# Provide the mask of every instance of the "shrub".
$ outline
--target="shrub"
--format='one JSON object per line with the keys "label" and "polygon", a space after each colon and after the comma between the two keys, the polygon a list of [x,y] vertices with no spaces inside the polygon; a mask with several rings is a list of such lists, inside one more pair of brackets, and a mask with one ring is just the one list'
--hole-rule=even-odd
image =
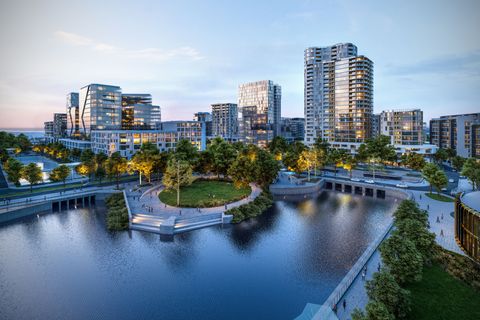
{"label": "shrub", "polygon": [[258,216],[271,206],[273,204],[273,200],[271,194],[265,191],[261,191],[263,192],[253,201],[247,204],[226,211],[226,215],[227,214],[233,215],[232,223],[238,223],[247,219]]}

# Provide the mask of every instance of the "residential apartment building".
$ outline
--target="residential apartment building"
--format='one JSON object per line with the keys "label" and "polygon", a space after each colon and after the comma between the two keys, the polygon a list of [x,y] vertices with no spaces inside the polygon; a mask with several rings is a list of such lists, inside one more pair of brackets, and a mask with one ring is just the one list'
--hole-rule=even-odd
{"label": "residential apartment building", "polygon": [[281,118],[281,136],[289,142],[298,141],[304,141],[305,135],[305,118]]}
{"label": "residential apartment building", "polygon": [[207,138],[208,138],[212,137],[213,133],[212,126],[212,117],[211,113],[207,112],[198,112],[194,114],[194,121],[203,122],[205,127],[205,130]]}
{"label": "residential apartment building", "polygon": [[310,47],[305,50],[304,59],[304,103],[305,125],[305,145],[310,146],[319,138],[328,141],[334,147],[350,149],[353,153],[358,146],[372,136],[373,90],[373,62],[365,56],[357,55],[357,47],[350,43],[342,43],[327,47]]}
{"label": "residential apartment building", "polygon": [[161,121],[161,114],[160,107],[152,104],[152,98],[151,94],[122,94],[122,104],[121,113],[122,111],[121,126],[121,130],[142,130],[140,129],[148,130],[155,129]]}
{"label": "residential apartment building", "polygon": [[430,120],[430,143],[442,148],[450,148],[456,150],[457,155],[464,157],[471,157],[478,156],[480,152],[478,148],[477,128],[480,123],[480,113],[471,113],[473,114],[450,115]]}
{"label": "residential apartment building", "polygon": [[381,115],[379,114],[373,114],[372,117],[372,138],[378,137],[380,134],[380,119]]}
{"label": "residential apartment building", "polygon": [[57,138],[65,137],[67,133],[67,114],[65,113],[54,113],[53,128],[53,136]]}
{"label": "residential apartment building", "polygon": [[251,143],[265,148],[274,137],[280,135],[281,99],[281,87],[270,80],[260,81],[242,84],[239,87],[238,99],[239,129],[239,136],[240,140],[246,143]]}
{"label": "residential apartment building", "polygon": [[79,102],[79,93],[73,92],[67,94],[66,110],[67,116],[67,135],[73,137],[80,137],[80,125]]}
{"label": "residential apartment building", "polygon": [[52,121],[48,121],[44,122],[44,133],[45,137],[53,137],[54,133],[54,122]]}
{"label": "residential apartment building", "polygon": [[81,88],[79,95],[79,123],[80,135],[88,138],[92,130],[117,130],[121,128],[122,112],[122,101],[121,88],[117,86],[98,84],[90,84]]}
{"label": "residential apartment building", "polygon": [[222,138],[227,141],[236,141],[238,138],[238,105],[234,103],[217,103],[211,105],[212,111],[212,135],[216,137],[218,136]]}
{"label": "residential apartment building", "polygon": [[94,153],[104,153],[110,155],[118,151],[122,156],[130,159],[141,147],[141,145],[148,142],[154,144],[161,151],[175,151],[176,145],[180,140],[188,140],[200,151],[205,150],[206,143],[205,128],[202,122],[192,121],[169,121],[160,123],[159,129],[153,130],[95,130],[91,132],[91,148]]}
{"label": "residential apartment building", "polygon": [[396,110],[382,111],[380,115],[380,121],[379,130],[380,135],[390,136],[392,145],[421,145],[424,143],[423,132],[423,112],[419,109],[411,109],[409,110]]}

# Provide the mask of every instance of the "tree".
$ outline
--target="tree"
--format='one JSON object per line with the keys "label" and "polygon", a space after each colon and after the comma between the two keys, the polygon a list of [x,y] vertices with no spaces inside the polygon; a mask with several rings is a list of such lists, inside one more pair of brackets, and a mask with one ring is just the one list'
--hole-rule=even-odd
{"label": "tree", "polygon": [[307,171],[308,181],[310,181],[310,175],[315,159],[313,159],[314,155],[312,154],[311,150],[305,149],[307,150],[302,151],[297,162],[297,168],[302,172]]}
{"label": "tree", "polygon": [[174,156],[168,163],[165,173],[163,177],[163,183],[167,189],[176,189],[177,193],[177,206],[181,205],[180,204],[180,187],[183,186],[189,185],[193,182],[192,172],[192,168],[191,164],[187,161],[178,159]]}
{"label": "tree", "polygon": [[402,163],[406,166],[414,170],[421,170],[424,166],[426,162],[423,156],[414,152],[403,155],[402,156]]}
{"label": "tree", "polygon": [[348,155],[347,151],[342,149],[332,149],[329,153],[327,159],[327,163],[328,163],[334,166],[334,173],[335,177],[337,173],[337,167],[343,167],[343,162],[344,160]]}
{"label": "tree", "polygon": [[104,179],[107,174],[104,166],[98,166],[95,172],[95,175],[98,180],[101,185],[103,179]]}
{"label": "tree", "polygon": [[362,144],[359,148],[358,152],[358,156],[361,161],[365,161],[369,163],[373,169],[373,179],[375,179],[375,170],[377,165],[380,164],[384,165],[387,162],[392,162],[396,160],[396,154],[395,149],[390,143],[390,137],[381,135],[373,139],[368,139],[365,144]]}
{"label": "tree", "polygon": [[12,158],[9,158],[5,164],[5,172],[7,173],[8,179],[11,182],[18,186],[19,184],[19,180],[22,176],[22,171],[23,167],[24,167],[22,163],[16,159]]}
{"label": "tree", "polygon": [[446,175],[443,170],[439,169],[432,177],[430,183],[432,185],[437,189],[437,193],[440,194],[441,189],[447,186],[448,184],[448,179]]}
{"label": "tree", "polygon": [[435,247],[435,234],[429,232],[425,225],[421,222],[417,220],[413,219],[403,219],[403,220],[396,222],[396,232],[402,237],[409,239],[414,243],[416,248],[421,254],[425,263],[429,263],[434,253]]}
{"label": "tree", "polygon": [[189,140],[183,139],[176,143],[175,155],[178,160],[182,160],[188,162],[193,166],[197,160],[198,156],[198,150]]}
{"label": "tree", "polygon": [[42,172],[42,171],[39,166],[38,166],[34,163],[27,164],[29,165],[23,167],[21,173],[22,178],[29,182],[30,184],[30,192],[34,191],[33,190],[33,185],[34,185],[42,181],[43,181]]}
{"label": "tree", "polygon": [[146,151],[138,151],[134,156],[131,161],[132,169],[139,173],[139,184],[142,185],[142,175],[144,175],[149,183],[151,182],[151,174],[153,170],[155,162],[154,159],[154,155]]}
{"label": "tree", "polygon": [[116,186],[118,190],[119,188],[119,180],[121,175],[127,172],[128,167],[128,163],[126,159],[121,156],[119,152],[114,152],[110,157],[105,163],[105,168],[106,172],[109,177],[115,177],[116,179]]}
{"label": "tree", "polygon": [[300,141],[296,141],[290,145],[289,146],[288,150],[284,155],[282,161],[285,166],[290,170],[295,172],[300,173],[302,172],[301,168],[298,167],[298,160],[300,156],[301,153],[305,150],[306,150],[306,146],[301,142]]}
{"label": "tree", "polygon": [[380,249],[382,260],[387,266],[392,274],[400,285],[402,285],[408,282],[417,281],[421,280],[421,276],[423,267],[423,259],[421,254],[416,248],[414,243],[410,240],[401,236],[397,233],[393,231],[392,235],[381,244]]}
{"label": "tree", "polygon": [[210,144],[207,149],[210,154],[212,161],[211,166],[213,172],[218,176],[221,174],[226,176],[228,169],[235,159],[236,155],[235,149],[228,143],[219,137],[215,137]]}
{"label": "tree", "polygon": [[349,172],[349,175],[351,179],[352,177],[352,173],[355,168],[357,165],[357,159],[353,156],[350,154],[348,155],[347,155],[343,162],[343,168]]}
{"label": "tree", "polygon": [[456,155],[456,151],[454,149],[450,148],[446,148],[445,151],[446,154],[448,159],[451,159],[455,157]]}
{"label": "tree", "polygon": [[442,163],[442,162],[447,160],[448,158],[448,154],[446,150],[445,149],[439,148],[433,156],[434,160],[438,163]]}
{"label": "tree", "polygon": [[62,181],[65,188],[66,180],[71,172],[71,168],[65,165],[60,165],[52,170],[50,173],[50,180],[55,181]]}
{"label": "tree", "polygon": [[231,177],[236,188],[240,188],[245,187],[255,180],[255,164],[248,156],[248,155],[242,152],[236,158],[230,167],[227,174]]}
{"label": "tree", "polygon": [[277,176],[280,169],[280,165],[269,152],[263,149],[258,149],[255,164],[256,164],[255,169],[255,181],[264,188],[268,188],[268,187],[273,181]]}
{"label": "tree", "polygon": [[459,172],[461,171],[464,164],[466,160],[466,159],[460,156],[454,156],[451,160],[453,168],[457,171]]}
{"label": "tree", "polygon": [[471,182],[473,189],[473,190],[477,189],[480,184],[480,163],[477,159],[473,158],[468,158],[463,165],[461,174],[466,177]]}
{"label": "tree", "polygon": [[83,150],[80,156],[80,161],[83,163],[90,162],[94,160],[95,156],[95,155],[91,149],[87,149]]}
{"label": "tree", "polygon": [[288,143],[286,139],[280,136],[275,136],[272,140],[268,145],[268,147],[269,151],[273,154],[276,160],[281,160],[283,159],[283,155],[287,152],[288,148]]}
{"label": "tree", "polygon": [[422,174],[423,178],[429,182],[430,186],[430,193],[432,193],[432,180],[433,180],[436,173],[436,172],[440,170],[438,166],[436,164],[432,163],[428,163],[423,167],[422,172]]}
{"label": "tree", "polygon": [[410,292],[400,287],[391,273],[384,270],[383,271],[374,273],[373,279],[367,282],[365,287],[370,301],[374,301],[382,303],[387,308],[388,312],[394,315],[396,319],[402,319],[406,318],[410,309]]}
{"label": "tree", "polygon": [[425,229],[428,225],[428,215],[426,211],[419,208],[417,203],[412,200],[403,200],[397,208],[394,213],[394,221],[396,225],[407,219],[412,219],[417,221],[421,223],[421,224]]}

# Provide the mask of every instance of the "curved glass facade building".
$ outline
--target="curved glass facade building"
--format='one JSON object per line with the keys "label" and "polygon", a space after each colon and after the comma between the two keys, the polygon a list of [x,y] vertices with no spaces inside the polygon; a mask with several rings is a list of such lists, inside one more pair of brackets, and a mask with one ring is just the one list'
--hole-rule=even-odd
{"label": "curved glass facade building", "polygon": [[455,238],[463,250],[472,258],[480,262],[480,191],[466,193],[456,198],[455,205]]}

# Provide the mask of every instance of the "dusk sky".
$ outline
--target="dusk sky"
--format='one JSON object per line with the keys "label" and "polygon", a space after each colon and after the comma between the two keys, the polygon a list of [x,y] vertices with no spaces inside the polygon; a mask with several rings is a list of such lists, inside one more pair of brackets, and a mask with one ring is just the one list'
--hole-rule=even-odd
{"label": "dusk sky", "polygon": [[342,42],[350,42],[356,45],[360,54],[369,57],[374,63],[374,111],[417,107],[423,109],[425,120],[447,114],[480,112],[480,76],[480,0],[386,1],[160,1],[48,1],[2,0],[0,6],[0,39],[2,44],[0,54],[0,128],[39,128],[57,112],[65,112],[66,94],[90,83],[119,85],[124,93],[152,93],[154,103],[162,106],[162,120],[191,119],[195,111],[210,111],[210,103],[237,101],[237,88],[240,83],[266,79],[271,79],[282,86],[282,116],[303,116],[303,50],[310,46],[327,46]]}

